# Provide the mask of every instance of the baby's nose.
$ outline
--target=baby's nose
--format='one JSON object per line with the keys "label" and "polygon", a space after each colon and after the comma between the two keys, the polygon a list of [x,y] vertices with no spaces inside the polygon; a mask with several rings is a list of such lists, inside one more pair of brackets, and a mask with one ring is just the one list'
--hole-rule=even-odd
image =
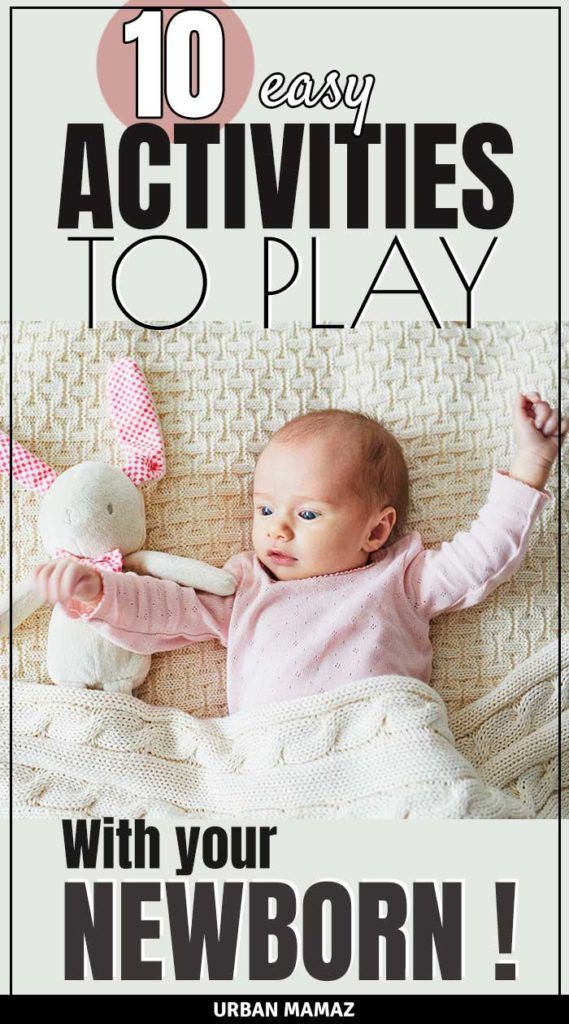
{"label": "baby's nose", "polygon": [[290,539],[292,536],[292,531],[286,520],[280,520],[275,517],[271,517],[271,520],[269,524],[268,535],[274,539]]}

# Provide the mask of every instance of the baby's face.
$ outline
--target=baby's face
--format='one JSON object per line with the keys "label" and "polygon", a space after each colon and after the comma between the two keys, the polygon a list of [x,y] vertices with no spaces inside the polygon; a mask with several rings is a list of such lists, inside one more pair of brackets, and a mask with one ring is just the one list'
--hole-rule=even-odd
{"label": "baby's face", "polygon": [[368,562],[370,553],[382,545],[371,536],[378,519],[377,513],[371,515],[356,488],[357,458],[343,449],[340,436],[328,434],[321,436],[286,441],[272,440],[258,459],[254,482],[254,518],[252,538],[254,549],[260,560],[278,580],[290,580],[345,571],[363,566]]}

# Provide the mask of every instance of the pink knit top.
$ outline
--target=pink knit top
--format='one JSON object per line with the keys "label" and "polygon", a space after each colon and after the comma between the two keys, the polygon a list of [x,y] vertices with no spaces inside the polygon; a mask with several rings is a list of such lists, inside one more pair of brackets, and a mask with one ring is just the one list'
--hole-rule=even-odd
{"label": "pink knit top", "polygon": [[411,676],[428,683],[433,665],[428,621],[445,611],[466,608],[480,602],[515,571],[525,553],[532,524],[549,496],[499,471],[494,474],[488,499],[469,531],[462,532],[436,549],[425,549],[417,532],[410,533],[376,554],[366,566],[351,571],[281,582],[272,577],[251,551],[232,556],[224,567],[236,577],[236,593],[229,597],[214,596],[151,577],[104,572],[104,595],[94,611],[80,613],[67,604],[67,614],[88,619],[102,634],[129,650],[144,653],[168,650],[216,637],[227,649],[227,691],[229,712],[329,690],[350,681],[389,674]]}

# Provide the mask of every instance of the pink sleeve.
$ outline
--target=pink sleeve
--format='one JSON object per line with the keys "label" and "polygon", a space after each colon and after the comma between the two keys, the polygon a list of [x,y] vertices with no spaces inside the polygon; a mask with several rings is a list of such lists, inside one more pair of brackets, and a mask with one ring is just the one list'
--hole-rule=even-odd
{"label": "pink sleeve", "polygon": [[424,549],[410,561],[405,572],[405,589],[417,612],[429,619],[445,611],[467,608],[480,602],[500,584],[512,576],[524,556],[528,545],[530,530],[541,509],[551,496],[510,477],[504,471],[495,471],[487,501],[469,531],[458,533],[451,542],[445,542],[437,549]]}
{"label": "pink sleeve", "polygon": [[108,639],[129,650],[145,654],[177,648],[196,642],[216,638],[226,646],[234,596],[223,597],[204,593],[172,582],[132,573],[120,573],[102,572],[104,591],[102,599],[94,609],[81,612],[80,602],[70,602],[63,607],[70,617],[79,617],[91,624]]}

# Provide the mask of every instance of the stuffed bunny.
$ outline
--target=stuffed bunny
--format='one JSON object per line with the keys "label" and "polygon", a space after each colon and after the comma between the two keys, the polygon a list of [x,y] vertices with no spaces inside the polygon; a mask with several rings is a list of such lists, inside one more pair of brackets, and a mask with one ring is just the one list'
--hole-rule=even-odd
{"label": "stuffed bunny", "polygon": [[[138,487],[146,481],[163,477],[166,468],[160,425],[144,375],[133,361],[122,357],[111,365],[108,380],[108,395],[111,418],[116,428],[125,463],[123,469],[96,462],[84,462],[59,474],[14,441],[12,445],[13,480],[44,494],[39,513],[39,533],[50,557],[66,556],[82,560],[105,572],[134,570],[221,595],[232,595],[236,584],[231,574],[198,561],[142,549],[146,537],[144,502]],[[47,656],[48,673],[53,682],[71,687],[93,687],[127,694],[140,685],[149,671],[150,657],[130,652],[115,645],[81,619],[70,619],[57,604],[50,620]],[[32,614],[42,603],[28,579],[13,587],[12,620],[14,628]],[[10,439],[0,434],[0,473],[10,473]],[[0,602],[0,635],[7,635],[9,628],[9,599],[6,595]]]}

